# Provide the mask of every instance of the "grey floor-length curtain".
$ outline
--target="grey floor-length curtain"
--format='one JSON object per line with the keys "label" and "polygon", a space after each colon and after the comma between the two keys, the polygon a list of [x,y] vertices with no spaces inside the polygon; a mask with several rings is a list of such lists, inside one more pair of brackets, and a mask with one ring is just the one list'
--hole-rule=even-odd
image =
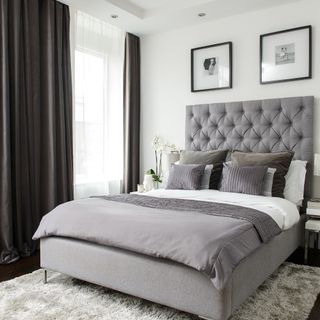
{"label": "grey floor-length curtain", "polygon": [[140,38],[127,32],[125,43],[124,80],[124,162],[123,192],[128,193],[132,191],[135,191],[140,178],[140,96]]}
{"label": "grey floor-length curtain", "polygon": [[36,248],[37,244],[31,238],[43,215],[60,203],[73,198],[72,131],[72,100],[69,28],[69,7],[53,0],[0,0],[0,100],[0,221],[0,263],[9,263],[23,256],[30,255]]}

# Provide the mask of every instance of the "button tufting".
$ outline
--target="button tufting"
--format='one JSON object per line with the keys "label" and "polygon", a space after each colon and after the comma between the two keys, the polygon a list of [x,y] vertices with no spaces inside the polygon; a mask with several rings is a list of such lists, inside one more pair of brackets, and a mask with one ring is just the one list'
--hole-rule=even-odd
{"label": "button tufting", "polygon": [[210,149],[217,146],[225,147],[230,145],[230,149],[237,147],[247,151],[255,151],[259,149],[272,152],[284,149],[285,144],[294,140],[295,146],[290,148],[295,149],[297,154],[301,154],[301,149],[305,147],[300,145],[305,138],[301,126],[296,126],[306,109],[309,114],[309,106],[296,104],[291,111],[286,110],[288,107],[284,104],[272,103],[268,108],[263,103],[252,105],[244,111],[244,106],[238,105],[233,109],[228,105],[220,105],[202,109],[200,112],[197,108],[189,109],[188,121],[189,128],[187,134],[187,143],[191,148],[201,150]]}

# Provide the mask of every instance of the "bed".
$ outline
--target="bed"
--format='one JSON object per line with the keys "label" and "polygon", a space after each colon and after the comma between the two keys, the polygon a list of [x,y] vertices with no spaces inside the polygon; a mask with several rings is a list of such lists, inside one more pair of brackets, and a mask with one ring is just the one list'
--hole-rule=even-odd
{"label": "bed", "polygon": [[[299,245],[302,240],[304,217],[302,214],[299,221],[273,238],[246,257],[236,266],[224,287],[218,290],[206,275],[189,266],[166,259],[158,258],[92,242],[57,236],[42,237],[40,242],[41,264],[42,269],[57,271],[77,278],[197,315],[202,318],[216,320],[226,320],[256,289],[270,274],[276,270]],[[186,117],[185,148],[189,150],[234,149],[250,152],[271,152],[291,150],[295,152],[295,159],[308,161],[305,189],[305,199],[311,196],[311,184],[313,153],[313,97],[300,97],[187,106]]]}

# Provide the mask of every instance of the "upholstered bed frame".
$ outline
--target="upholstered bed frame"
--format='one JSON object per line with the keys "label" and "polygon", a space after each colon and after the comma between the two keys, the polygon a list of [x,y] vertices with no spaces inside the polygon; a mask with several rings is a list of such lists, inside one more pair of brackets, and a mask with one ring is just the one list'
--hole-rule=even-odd
{"label": "upholstered bed frame", "polygon": [[248,152],[264,152],[293,151],[295,159],[304,160],[308,161],[308,168],[305,189],[305,197],[307,198],[311,196],[313,157],[313,109],[314,99],[311,95],[304,97],[298,97],[237,102],[194,105],[187,106],[185,139],[186,149],[193,150],[206,150],[223,149],[236,150]]}
{"label": "upholstered bed frame", "polygon": [[[67,274],[74,277],[136,296],[210,319],[217,320],[226,320],[256,289],[300,244],[304,220],[302,216],[300,223],[271,240],[241,262],[236,268],[224,289],[219,292],[207,277],[199,272],[186,266],[163,259],[158,259],[119,249],[67,238],[52,237],[41,239],[41,267]],[[246,151],[269,152],[284,150],[294,150],[296,159],[308,160],[309,165],[306,186],[306,197],[311,195],[311,172],[313,153],[313,97],[288,98],[216,104],[188,106],[186,118],[186,149],[197,150],[205,150],[226,148]]]}

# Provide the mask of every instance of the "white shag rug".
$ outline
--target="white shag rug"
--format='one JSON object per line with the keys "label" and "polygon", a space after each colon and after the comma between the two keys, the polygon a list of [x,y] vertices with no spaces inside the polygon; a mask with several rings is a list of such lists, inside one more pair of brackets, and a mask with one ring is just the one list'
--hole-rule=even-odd
{"label": "white shag rug", "polygon": [[[192,320],[199,319],[195,316],[139,299],[78,280],[56,273],[48,272],[49,280],[48,284],[43,284],[43,273],[40,269],[30,274],[25,275],[12,280],[0,283],[0,319],[29,320],[116,320]],[[320,268],[309,267],[286,263],[261,286],[254,295],[249,298],[231,318],[233,320],[305,320],[309,315],[320,289]]]}

